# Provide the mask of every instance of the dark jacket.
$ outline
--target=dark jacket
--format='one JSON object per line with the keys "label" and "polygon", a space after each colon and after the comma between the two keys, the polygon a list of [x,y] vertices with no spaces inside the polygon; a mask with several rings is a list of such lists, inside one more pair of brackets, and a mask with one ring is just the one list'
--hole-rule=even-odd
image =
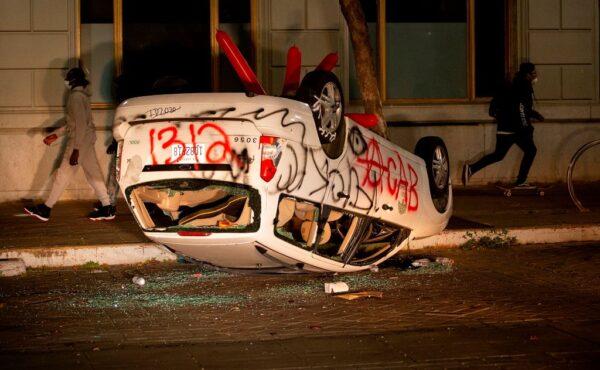
{"label": "dark jacket", "polygon": [[533,127],[531,121],[532,118],[538,119],[542,116],[533,109],[534,94],[531,83],[518,73],[510,86],[504,88],[493,100],[490,106],[490,115],[495,117],[498,125],[497,130],[501,132],[522,133],[529,133],[533,132]]}

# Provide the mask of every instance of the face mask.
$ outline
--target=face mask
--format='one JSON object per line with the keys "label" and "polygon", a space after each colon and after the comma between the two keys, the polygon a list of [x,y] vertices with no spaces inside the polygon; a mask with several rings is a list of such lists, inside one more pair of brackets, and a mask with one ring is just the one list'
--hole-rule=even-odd
{"label": "face mask", "polygon": [[538,78],[537,77],[535,78],[531,81],[532,85],[534,85],[538,82]]}
{"label": "face mask", "polygon": [[71,88],[70,83],[70,81],[66,80],[64,80],[64,83],[67,89],[70,89]]}

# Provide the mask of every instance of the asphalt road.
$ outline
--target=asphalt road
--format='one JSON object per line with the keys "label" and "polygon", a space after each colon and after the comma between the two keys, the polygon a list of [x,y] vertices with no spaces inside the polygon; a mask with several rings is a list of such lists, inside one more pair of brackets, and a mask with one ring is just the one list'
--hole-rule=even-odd
{"label": "asphalt road", "polygon": [[[176,264],[153,264],[131,267],[100,267],[92,265],[78,269],[29,271],[24,277],[0,279],[0,368],[120,368],[374,368],[422,367],[427,368],[480,367],[523,368],[597,368],[600,357],[600,268],[600,246],[595,244],[514,247],[509,249],[463,251],[459,250],[427,251],[428,256],[445,256],[454,260],[454,266],[435,265],[419,269],[406,269],[406,264],[419,256],[412,255],[378,271],[344,276],[238,275],[204,269],[194,265]],[[378,291],[384,296],[349,301],[322,293],[323,283],[342,279],[355,291]],[[144,276],[146,284],[141,288],[130,281],[134,275]]]}

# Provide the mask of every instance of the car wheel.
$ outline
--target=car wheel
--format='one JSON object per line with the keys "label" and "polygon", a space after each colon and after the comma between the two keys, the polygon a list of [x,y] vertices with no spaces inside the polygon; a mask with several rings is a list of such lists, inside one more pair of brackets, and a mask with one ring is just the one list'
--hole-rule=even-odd
{"label": "car wheel", "polygon": [[449,193],[449,178],[450,168],[448,152],[443,141],[438,137],[425,137],[418,142],[415,148],[415,154],[424,159],[426,165],[429,182],[430,191],[435,207],[442,213],[445,209],[447,204]]}
{"label": "car wheel", "polygon": [[296,95],[297,99],[308,104],[311,109],[319,138],[322,147],[328,156],[332,158],[337,158],[342,153],[345,136],[344,100],[340,82],[334,73],[326,71],[311,71],[304,77]]}

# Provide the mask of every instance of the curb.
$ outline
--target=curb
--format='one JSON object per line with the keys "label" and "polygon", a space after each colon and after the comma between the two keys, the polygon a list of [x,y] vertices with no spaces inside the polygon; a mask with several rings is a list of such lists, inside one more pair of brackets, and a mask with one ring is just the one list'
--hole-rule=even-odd
{"label": "curb", "polygon": [[24,262],[20,259],[0,259],[0,277],[7,277],[16,276],[22,274],[26,272],[26,266]]}
{"label": "curb", "polygon": [[[600,225],[595,224],[591,225],[569,225],[538,227],[520,228],[508,228],[506,237],[515,237],[517,245],[532,244],[546,244],[572,242],[577,242],[600,241]],[[467,233],[473,233],[475,237],[479,237],[488,236],[493,237],[498,235],[498,229],[460,229],[458,230],[446,230],[437,235],[420,239],[414,239],[409,244],[410,249],[419,249],[428,247],[447,248],[458,248],[468,240]]]}
{"label": "curb", "polygon": [[160,245],[153,243],[128,243],[126,244],[112,244],[80,246],[63,246],[40,248],[17,248],[0,252],[0,259],[11,258],[15,258],[22,259],[27,267],[35,268],[42,267],[65,267],[83,265],[89,262],[94,262],[99,264],[114,265],[142,263],[152,261],[172,261],[176,260],[177,256]]}
{"label": "curb", "polygon": [[[145,243],[109,244],[81,246],[61,246],[46,248],[17,248],[4,251],[0,251],[0,259],[18,258],[24,261],[26,266],[31,268],[48,267],[66,267],[83,265],[89,262],[110,265],[133,264],[155,261],[175,261],[178,257],[161,245],[149,242]],[[578,242],[600,241],[600,225],[568,225],[528,228],[509,228],[506,237],[515,237],[518,244],[536,244]],[[499,230],[487,229],[461,229],[457,230],[447,230],[437,235],[421,239],[414,239],[409,244],[409,249],[420,249],[429,247],[444,248],[456,248],[467,242],[467,233],[473,233],[475,237],[496,236]]]}

